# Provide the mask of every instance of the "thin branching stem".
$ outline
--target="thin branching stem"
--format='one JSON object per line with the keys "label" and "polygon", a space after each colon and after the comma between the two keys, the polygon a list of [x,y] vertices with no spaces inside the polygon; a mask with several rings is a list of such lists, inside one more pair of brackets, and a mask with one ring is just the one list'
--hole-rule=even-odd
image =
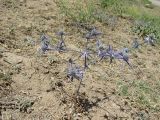
{"label": "thin branching stem", "polygon": [[82,79],[81,81],[80,79],[77,91],[77,97],[79,97],[79,94],[82,83]]}

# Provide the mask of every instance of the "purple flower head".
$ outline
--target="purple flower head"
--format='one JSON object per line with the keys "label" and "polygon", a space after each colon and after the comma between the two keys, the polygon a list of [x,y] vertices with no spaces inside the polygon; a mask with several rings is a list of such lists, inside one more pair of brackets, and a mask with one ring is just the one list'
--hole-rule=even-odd
{"label": "purple flower head", "polygon": [[125,54],[129,53],[129,49],[128,48],[124,48],[123,47],[122,52]]}
{"label": "purple flower head", "polygon": [[131,68],[131,64],[129,62],[129,56],[124,54],[123,55],[123,56],[122,60],[125,61]]}
{"label": "purple flower head", "polygon": [[73,63],[72,59],[69,59],[69,66],[67,70],[67,77],[70,78],[71,81],[73,81],[73,79],[82,80],[83,78],[84,71],[79,67],[75,65],[73,65]]}

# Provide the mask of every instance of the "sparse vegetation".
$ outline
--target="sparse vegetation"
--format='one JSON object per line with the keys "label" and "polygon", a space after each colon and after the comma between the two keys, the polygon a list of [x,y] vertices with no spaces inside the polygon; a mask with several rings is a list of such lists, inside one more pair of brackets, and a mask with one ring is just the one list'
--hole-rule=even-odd
{"label": "sparse vegetation", "polygon": [[[74,107],[76,112],[81,106],[81,111],[86,112],[89,110],[85,111],[85,106],[83,106],[85,100],[89,101],[86,97],[82,96],[84,97],[81,96],[80,89],[82,85],[83,77],[84,79],[84,75],[87,71],[85,70],[88,69],[88,62],[89,58],[91,53],[95,56],[96,55],[98,55],[99,60],[97,60],[93,59],[98,62],[105,58],[105,59],[109,58],[110,60],[110,64],[113,63],[113,59],[123,60],[131,69],[137,73],[138,72],[134,70],[133,66],[129,61],[129,55],[128,57],[129,50],[133,50],[132,49],[126,48],[121,49],[123,50],[115,51],[110,44],[108,48],[104,47],[105,46],[107,45],[102,45],[102,44],[99,40],[98,36],[99,36],[104,33],[102,33],[94,28],[91,31],[86,34],[85,50],[82,52],[76,51],[69,48],[68,49],[70,50],[65,52],[77,52],[81,53],[79,57],[77,58],[83,57],[84,59],[84,63],[83,67],[76,65],[72,59],[69,59],[68,63],[67,74],[66,72],[67,79],[68,77],[72,83],[74,79],[75,79],[79,81],[76,91],[73,95],[68,95],[68,93],[64,90],[63,86],[65,86],[61,83],[57,83],[59,84],[56,86],[60,87],[63,93],[67,94],[67,96],[71,99],[68,99],[74,102]],[[152,100],[150,101],[149,101],[151,93],[152,95],[153,93],[151,92],[156,92],[152,90],[148,84],[144,83],[135,83],[133,80],[130,84],[130,82],[127,84],[123,84],[121,83],[119,87],[120,89],[118,90],[119,94],[125,96],[129,96],[137,102],[145,107],[152,108],[154,107],[151,104]],[[48,38],[50,37],[43,36],[42,35],[41,40],[43,44],[47,42],[47,46],[44,50],[41,48],[43,52],[43,54],[45,54],[49,51],[52,50],[54,51],[54,45],[51,45]],[[148,36],[148,38],[145,38],[144,42],[141,44],[137,43],[137,44],[142,46],[147,43],[149,45],[155,46],[153,36]],[[64,42],[63,36],[65,33],[60,31],[58,34],[60,37],[60,43],[58,48],[65,47],[63,46],[67,47],[67,46]],[[96,42],[96,45],[90,49],[90,51],[89,52],[88,47],[92,42]],[[48,46],[53,46],[52,48],[48,49]],[[154,99],[154,101],[159,102],[157,99]],[[64,52],[64,49],[59,49],[63,51],[60,52]],[[56,48],[57,48],[57,44],[55,47]],[[80,59],[76,59],[74,60],[78,60]],[[78,106],[75,105],[78,104]],[[95,50],[96,48],[96,51],[93,50]],[[149,91],[150,89],[150,93]],[[84,102],[83,100],[84,98]]]}
{"label": "sparse vegetation", "polygon": [[159,41],[160,38],[160,33],[159,35],[160,27],[159,25],[160,17],[158,14],[153,14],[147,9],[151,9],[144,6],[147,4],[152,5],[150,4],[152,3],[147,0],[129,0],[131,1],[124,0],[118,1],[120,0],[102,0],[96,1],[97,4],[100,3],[102,7],[103,8],[101,8],[96,5],[95,6],[95,1],[86,1],[82,4],[80,3],[83,3],[77,0],[70,2],[67,0],[59,0],[61,1],[57,2],[63,14],[65,14],[68,18],[73,20],[74,22],[83,23],[89,22],[91,23],[97,20],[101,21],[99,22],[107,23],[113,29],[114,29],[116,22],[116,16],[126,17],[134,19],[135,21],[139,21],[139,23],[143,23],[143,25],[141,24],[135,24],[134,23],[133,28],[138,28],[133,31],[136,32],[136,33],[140,31],[142,33],[139,35],[145,35],[154,34]]}
{"label": "sparse vegetation", "polygon": [[61,0],[57,1],[57,2],[63,14],[65,14],[67,17],[75,22],[80,22],[78,23],[85,22],[90,22],[94,21],[93,14],[95,10],[95,5],[93,0],[83,0],[85,1],[77,0],[73,1],[67,0]]}
{"label": "sparse vegetation", "polygon": [[[159,106],[160,102],[159,93],[157,88],[159,88],[160,86],[158,84],[155,86],[154,86],[150,84],[145,81],[139,80],[136,80],[132,81],[128,82],[130,83],[126,83],[122,81],[117,84],[119,88],[118,91],[119,94],[124,96],[128,96],[137,103],[142,107],[146,109],[147,108],[148,108],[154,111],[160,111]],[[156,82],[158,82],[157,80]]]}
{"label": "sparse vegetation", "polygon": [[13,82],[10,74],[8,73],[1,73],[0,71],[0,97],[5,96],[10,92],[12,92],[10,90],[12,82]]}
{"label": "sparse vegetation", "polygon": [[142,35],[142,37],[153,33],[159,41],[160,37],[160,16],[158,14],[154,14],[147,9],[151,9],[144,6],[147,4],[151,4],[152,3],[147,0],[129,0],[131,1],[124,0],[118,1],[120,0],[101,0],[101,5],[107,10],[117,15],[119,15],[123,17],[130,17],[135,20],[138,20],[139,22],[133,25],[133,27],[136,33],[138,32],[139,35]]}
{"label": "sparse vegetation", "polygon": [[[0,119],[22,119],[26,120],[31,119],[70,120],[74,119],[78,120],[117,119],[138,119],[146,120],[151,119],[155,120],[159,119],[160,105],[160,94],[159,67],[160,51],[158,42],[160,37],[159,31],[160,27],[159,24],[160,20],[156,10],[160,10],[160,8],[154,6],[147,0],[66,0],[50,0],[46,1],[30,0],[17,0],[9,2],[8,0],[2,0],[0,3],[0,11],[1,15],[0,22],[2,33],[0,33]],[[14,26],[14,29],[8,29]]]}

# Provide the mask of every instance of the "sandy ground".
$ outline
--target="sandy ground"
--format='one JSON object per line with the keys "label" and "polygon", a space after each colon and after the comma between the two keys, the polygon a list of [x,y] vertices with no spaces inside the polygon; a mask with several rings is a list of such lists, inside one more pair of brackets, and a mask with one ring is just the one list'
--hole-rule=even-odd
{"label": "sandy ground", "polygon": [[[69,21],[64,16],[60,16],[59,9],[54,1],[55,0],[0,0],[0,57],[0,72],[11,75],[13,83],[7,88],[0,87],[1,91],[0,102],[0,120],[78,120],[134,120],[156,120],[160,119],[160,113],[151,111],[136,104],[135,100],[128,97],[123,97],[118,94],[117,82],[122,81],[126,83],[129,83],[135,80],[146,81],[154,85],[159,80],[160,74],[160,66],[159,62],[160,58],[160,49],[157,47],[145,46],[141,48],[141,50],[130,53],[131,58],[130,62],[135,66],[134,70],[130,69],[126,64],[123,69],[121,67],[122,63],[117,61],[110,65],[108,60],[95,64],[97,65],[91,64],[85,74],[83,81],[83,85],[80,90],[82,101],[80,101],[81,104],[76,103],[74,97],[74,93],[77,88],[78,82],[76,80],[72,82],[67,79],[66,74],[67,62],[69,58],[77,58],[77,53],[75,52],[60,53],[56,52],[49,52],[42,56],[39,56],[38,52],[40,35],[44,32],[51,37],[54,42],[58,40],[58,38],[55,34],[59,29],[64,28],[67,34],[65,38],[68,48],[79,50],[84,49],[84,39],[82,34],[88,32],[84,29],[76,26],[71,26]],[[131,46],[131,43],[134,37],[130,32],[131,23],[124,19],[119,19],[117,23],[115,31],[111,31],[111,28],[98,22],[93,25],[104,33],[101,38],[104,43],[113,45],[113,48],[120,49],[126,46]],[[79,60],[75,63],[83,64],[82,60]],[[37,44],[33,44],[30,41],[35,40]]]}

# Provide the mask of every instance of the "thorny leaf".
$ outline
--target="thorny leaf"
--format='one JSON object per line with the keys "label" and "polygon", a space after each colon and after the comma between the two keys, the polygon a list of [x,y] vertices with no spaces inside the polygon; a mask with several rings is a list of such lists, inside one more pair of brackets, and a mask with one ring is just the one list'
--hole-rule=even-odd
{"label": "thorny leaf", "polygon": [[60,52],[62,52],[66,50],[66,45],[63,39],[60,39],[56,46],[56,50]]}
{"label": "thorny leaf", "polygon": [[74,64],[72,59],[69,59],[69,65],[67,71],[67,76],[72,82],[74,78],[78,80],[82,80],[83,78],[84,71],[78,66],[77,66]]}
{"label": "thorny leaf", "polygon": [[60,52],[62,52],[66,50],[66,44],[65,44],[63,36],[65,35],[65,32],[64,31],[60,31],[56,34],[59,36],[60,36],[60,40],[58,42],[56,46],[56,50]]}
{"label": "thorny leaf", "polygon": [[95,29],[97,28],[93,28],[90,33],[91,36],[96,36],[94,37],[101,35],[103,33],[99,31]]}
{"label": "thorny leaf", "polygon": [[47,35],[43,33],[40,38],[41,42],[49,42],[50,40],[49,36],[47,36]]}
{"label": "thorny leaf", "polygon": [[43,53],[44,53],[49,50],[54,50],[53,46],[52,48],[50,44],[50,39],[47,35],[43,34],[40,39],[41,41],[40,51]]}
{"label": "thorny leaf", "polygon": [[84,67],[85,69],[88,68],[87,59],[88,61],[90,56],[91,57],[90,53],[91,54],[92,53],[88,51],[87,48],[85,50],[81,52],[80,57],[84,58]]}
{"label": "thorny leaf", "polygon": [[130,66],[129,61],[128,63],[129,59],[128,55],[126,55],[121,52],[119,53],[115,53],[114,58],[117,59],[122,59],[124,61]]}
{"label": "thorny leaf", "polygon": [[116,59],[120,59],[124,61],[131,67],[130,63],[129,62],[129,57],[127,53],[129,52],[129,49],[128,48],[124,48],[123,50],[119,52],[115,52],[114,55],[115,60]]}
{"label": "thorny leaf", "polygon": [[121,59],[126,62],[129,66],[131,66],[128,61],[129,61],[129,58],[127,54],[129,51],[129,49],[127,48],[122,49],[124,50],[119,51],[115,51],[111,48],[113,47],[109,45],[108,49],[99,49],[98,56],[99,54],[100,60],[101,60],[105,58],[109,58],[108,57],[110,58],[110,63],[112,63],[113,59]]}
{"label": "thorny leaf", "polygon": [[112,48],[109,44],[109,48],[101,47],[98,48],[98,58],[99,56],[101,61],[102,59],[110,57],[110,62],[112,62],[113,53]]}
{"label": "thorny leaf", "polygon": [[105,58],[109,56],[108,55],[106,49],[105,49],[102,47],[99,48],[97,54],[98,52],[98,57],[100,57],[100,61],[101,60]]}
{"label": "thorny leaf", "polygon": [[60,52],[67,50],[66,49],[66,45],[64,41],[63,36],[66,34],[62,31],[61,31],[56,34],[60,36],[60,40],[58,41],[57,45],[53,47],[53,46],[50,45],[50,39],[47,35],[43,34],[40,39],[41,39],[41,45],[40,50],[43,54],[44,53],[49,50],[56,50]]}
{"label": "thorny leaf", "polygon": [[112,46],[109,45],[108,49],[107,50],[107,54],[105,55],[109,54],[108,55],[110,58],[110,63],[112,63],[112,61],[114,58],[115,51],[113,50]]}
{"label": "thorny leaf", "polygon": [[129,49],[127,48],[123,48],[121,51],[125,54],[129,53]]}
{"label": "thorny leaf", "polygon": [[55,50],[53,47],[46,43],[41,43],[40,51],[43,53],[44,53],[50,50]]}
{"label": "thorny leaf", "polygon": [[109,57],[105,55],[108,53],[107,52],[106,48],[104,46],[100,40],[97,40],[96,43],[96,48],[98,56],[98,58],[99,56],[101,60],[106,57]]}
{"label": "thorny leaf", "polygon": [[86,38],[88,42],[89,39],[93,39],[98,38],[96,37],[102,34],[103,33],[97,30],[95,29],[97,28],[93,28],[90,32],[86,34]]}
{"label": "thorny leaf", "polygon": [[155,46],[156,39],[154,35],[150,34],[152,35],[147,35],[144,39],[144,43],[146,43],[150,45]]}

